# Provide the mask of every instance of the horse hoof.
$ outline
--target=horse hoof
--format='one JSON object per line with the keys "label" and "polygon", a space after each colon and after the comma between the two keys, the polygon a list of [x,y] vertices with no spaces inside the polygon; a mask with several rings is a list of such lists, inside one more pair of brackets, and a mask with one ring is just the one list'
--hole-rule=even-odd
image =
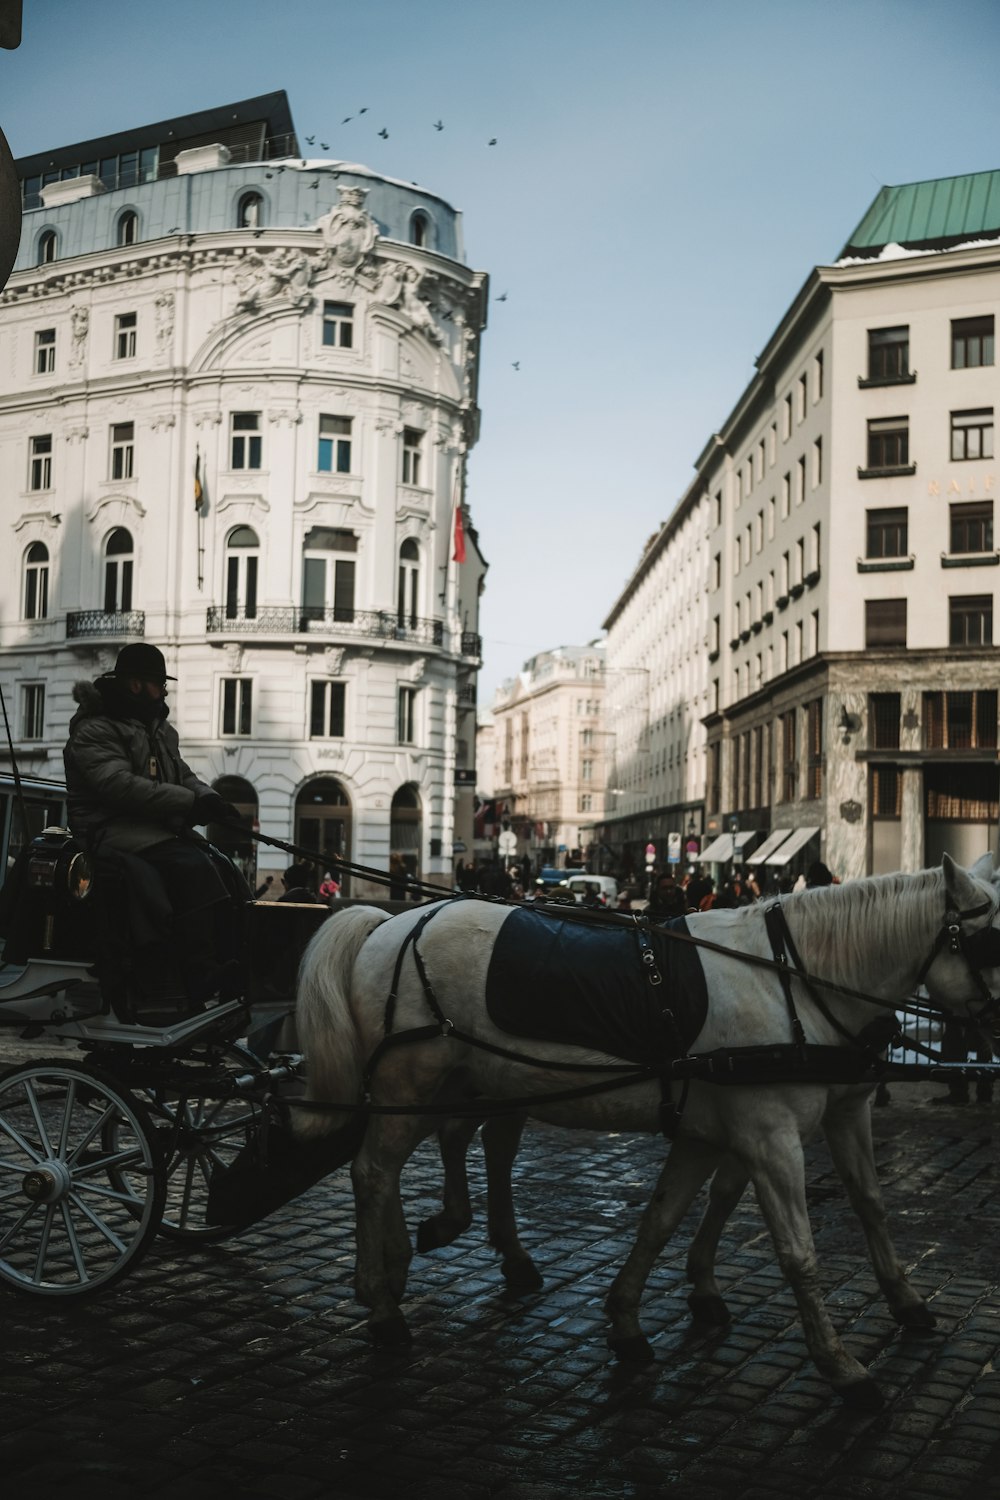
{"label": "horse hoof", "polygon": [[369,1325],[368,1330],[373,1343],[380,1348],[399,1348],[412,1343],[412,1334],[404,1317],[400,1314]]}
{"label": "horse hoof", "polygon": [[836,1388],[836,1393],[848,1408],[855,1411],[870,1413],[875,1413],[882,1410],[885,1404],[885,1400],[877,1384],[869,1378],[865,1378]]}
{"label": "horse hoof", "polygon": [[654,1361],[654,1353],[647,1339],[641,1335],[625,1337],[609,1337],[608,1341],[611,1351],[620,1362],[641,1365],[648,1365]]}
{"label": "horse hoof", "polygon": [[894,1317],[898,1324],[905,1330],[921,1333],[935,1329],[937,1325],[936,1317],[929,1307],[924,1304],[918,1304],[899,1309],[894,1311]]}
{"label": "horse hoof", "polygon": [[544,1286],[544,1279],[530,1258],[524,1261],[505,1263],[500,1267],[507,1288],[510,1292],[520,1294],[538,1291]]}
{"label": "horse hoof", "polygon": [[692,1293],[687,1297],[688,1305],[694,1322],[699,1325],[713,1327],[727,1327],[731,1320],[729,1310],[722,1297],[715,1294],[704,1294]]}

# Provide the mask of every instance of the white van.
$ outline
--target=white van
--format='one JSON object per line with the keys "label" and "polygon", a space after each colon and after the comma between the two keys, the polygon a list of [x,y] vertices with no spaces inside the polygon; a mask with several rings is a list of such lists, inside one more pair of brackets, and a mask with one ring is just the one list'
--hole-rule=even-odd
{"label": "white van", "polygon": [[611,877],[583,872],[567,876],[565,884],[577,903],[582,903],[589,895],[596,893],[602,906],[614,907],[618,894],[617,881]]}

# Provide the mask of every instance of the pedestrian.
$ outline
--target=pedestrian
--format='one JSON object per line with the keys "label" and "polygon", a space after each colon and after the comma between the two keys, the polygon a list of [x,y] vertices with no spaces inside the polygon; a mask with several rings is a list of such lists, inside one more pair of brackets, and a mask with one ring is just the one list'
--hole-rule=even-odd
{"label": "pedestrian", "polygon": [[834,877],[826,865],[820,861],[814,861],[806,872],[805,881],[806,888],[823,888],[831,886],[834,882]]}
{"label": "pedestrian", "polygon": [[269,891],[273,884],[274,877],[269,873],[260,885],[255,889],[254,893],[255,899],[260,899]]}
{"label": "pedestrian", "polygon": [[[143,641],[121,648],[113,670],[92,681],[77,682],[72,694],[79,706],[71,721],[64,756],[70,827],[95,864],[98,888],[104,879],[107,892],[118,891],[117,910],[102,904],[102,935],[111,982],[129,993],[133,978],[141,989],[142,976],[132,962],[135,947],[168,940],[175,951],[189,1003],[196,1008],[213,995],[234,996],[241,988],[242,971],[236,956],[238,908],[251,894],[241,874],[193,830],[196,825],[240,822],[239,811],[193,773],[181,755],[178,734],[168,718],[166,662],[161,650]],[[123,916],[129,933],[120,930]]]}
{"label": "pedestrian", "polygon": [[319,888],[319,896],[327,905],[331,905],[340,895],[340,885],[334,878],[331,872],[326,871]]}
{"label": "pedestrian", "polygon": [[673,875],[665,871],[656,879],[647,909],[647,914],[651,920],[663,922],[686,914],[688,907],[683,891],[679,888]]}
{"label": "pedestrian", "polygon": [[290,903],[316,903],[316,896],[311,888],[313,877],[310,866],[305,863],[295,863],[287,868],[282,876],[283,894],[277,898],[279,902]]}
{"label": "pedestrian", "polygon": [[399,853],[395,852],[390,855],[389,870],[390,879],[389,898],[396,901],[402,901],[406,899],[407,872],[405,862]]}

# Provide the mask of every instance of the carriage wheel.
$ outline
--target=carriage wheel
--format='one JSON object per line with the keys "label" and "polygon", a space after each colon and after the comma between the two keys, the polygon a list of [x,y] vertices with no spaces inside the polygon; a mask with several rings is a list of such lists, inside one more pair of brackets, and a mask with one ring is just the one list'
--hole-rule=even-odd
{"label": "carriage wheel", "polygon": [[53,1297],[83,1296],[105,1289],[139,1263],[155,1233],[163,1212],[164,1177],[148,1111],[112,1078],[88,1064],[47,1060],[14,1067],[0,1075],[0,1279],[21,1293]]}
{"label": "carriage wheel", "polygon": [[[209,1242],[221,1241],[244,1226],[209,1224],[206,1219],[209,1186],[214,1171],[231,1164],[255,1134],[260,1120],[260,1106],[242,1097],[222,1094],[207,1083],[203,1089],[183,1096],[159,1083],[143,1088],[143,1097],[155,1120],[164,1124],[160,1135],[173,1144],[165,1163],[166,1199],[159,1232],[172,1240]],[[252,1052],[232,1042],[212,1049],[220,1065],[223,1089],[228,1075],[260,1072],[260,1061]]]}

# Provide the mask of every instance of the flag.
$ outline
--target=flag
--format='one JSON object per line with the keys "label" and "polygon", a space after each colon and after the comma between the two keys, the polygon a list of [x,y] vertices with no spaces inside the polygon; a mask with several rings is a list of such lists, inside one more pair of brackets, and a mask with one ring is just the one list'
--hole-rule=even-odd
{"label": "flag", "polygon": [[194,474],[194,501],[196,511],[200,511],[203,503],[203,491],[200,474],[200,451],[196,450],[196,460]]}
{"label": "flag", "polygon": [[466,551],[464,527],[461,504],[457,504],[455,509],[453,561],[462,564],[466,559]]}

